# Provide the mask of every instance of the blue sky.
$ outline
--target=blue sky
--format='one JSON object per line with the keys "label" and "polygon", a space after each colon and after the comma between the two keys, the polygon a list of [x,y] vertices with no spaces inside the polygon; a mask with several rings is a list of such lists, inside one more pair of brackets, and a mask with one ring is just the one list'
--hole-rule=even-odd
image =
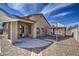
{"label": "blue sky", "polygon": [[31,14],[40,13],[41,13],[45,16],[49,23],[57,23],[55,22],[61,23],[65,25],[69,25],[73,23],[78,23],[79,21],[79,4],[77,3],[71,4],[73,3],[0,3],[0,8],[4,9],[5,11],[11,14],[14,14],[20,16],[26,16]]}

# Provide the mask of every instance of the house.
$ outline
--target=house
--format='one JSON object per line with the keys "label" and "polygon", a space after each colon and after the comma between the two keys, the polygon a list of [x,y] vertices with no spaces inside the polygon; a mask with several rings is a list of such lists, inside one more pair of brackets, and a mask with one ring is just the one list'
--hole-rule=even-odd
{"label": "house", "polygon": [[58,22],[56,26],[56,24],[51,25],[50,32],[51,30],[51,35],[58,35],[65,36],[66,31],[66,27],[63,25],[59,23]]}
{"label": "house", "polygon": [[4,28],[7,32],[8,36],[8,40],[9,38],[13,44],[17,41],[16,40],[20,39],[21,38],[27,37],[36,38],[38,36],[45,36],[47,34],[47,30],[50,26],[50,25],[47,21],[43,14],[34,14],[26,16],[21,16],[11,15],[13,16],[9,15],[12,17],[8,17],[5,12],[1,11],[0,12],[0,21],[4,23]]}
{"label": "house", "polygon": [[51,29],[53,29],[52,32],[53,30],[53,35],[58,35],[65,36],[66,28],[67,27],[56,27],[58,28],[55,27]]}
{"label": "house", "polygon": [[79,40],[79,25],[77,24],[78,25],[69,26],[68,28],[72,35],[75,40]]}

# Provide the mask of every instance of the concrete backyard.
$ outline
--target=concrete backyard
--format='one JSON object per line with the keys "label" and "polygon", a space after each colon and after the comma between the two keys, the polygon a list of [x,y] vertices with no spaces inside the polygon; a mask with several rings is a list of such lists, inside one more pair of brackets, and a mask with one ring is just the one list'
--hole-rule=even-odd
{"label": "concrete backyard", "polygon": [[19,3],[13,4],[5,3],[1,3],[0,6],[0,55],[3,56],[79,56],[79,19],[78,21],[79,17],[79,4],[77,3],[57,3],[59,4],[55,3],[32,3],[34,4],[28,3],[30,4],[25,3],[21,4],[23,3],[17,4]]}
{"label": "concrete backyard", "polygon": [[1,42],[1,55],[4,56],[70,56],[75,55],[75,56],[79,55],[79,42],[75,40],[72,38],[65,39],[60,41],[56,42],[53,43],[53,42],[47,46],[46,47],[38,48],[24,48],[26,49],[20,48],[11,44],[8,40],[9,39],[2,38],[1,40],[0,38]]}

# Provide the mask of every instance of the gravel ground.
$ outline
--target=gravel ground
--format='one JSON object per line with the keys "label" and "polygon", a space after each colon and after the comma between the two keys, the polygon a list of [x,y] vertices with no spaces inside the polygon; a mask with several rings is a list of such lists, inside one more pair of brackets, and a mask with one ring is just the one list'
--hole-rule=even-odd
{"label": "gravel ground", "polygon": [[69,39],[58,42],[55,43],[51,45],[46,49],[43,51],[42,52],[43,56],[47,56],[45,55],[49,56],[53,56],[51,55],[56,56],[79,56],[79,42],[71,38]]}
{"label": "gravel ground", "polygon": [[24,49],[18,48],[17,47],[12,45],[7,39],[2,39],[1,44],[2,47],[1,52],[2,52],[1,55],[4,56],[29,56],[30,55],[30,51]]}
{"label": "gravel ground", "polygon": [[[3,38],[1,41],[1,48],[2,46],[1,53],[2,51],[1,55],[4,56],[30,56],[34,54],[35,56],[37,54],[37,55],[50,56],[79,56],[79,42],[71,38],[69,39],[64,40],[57,42],[53,43],[50,45],[44,48],[40,48],[30,49],[25,49],[19,48],[15,46],[12,45],[8,40]],[[33,53],[37,53],[36,54],[35,54]],[[31,53],[32,53],[32,54],[31,55]]]}

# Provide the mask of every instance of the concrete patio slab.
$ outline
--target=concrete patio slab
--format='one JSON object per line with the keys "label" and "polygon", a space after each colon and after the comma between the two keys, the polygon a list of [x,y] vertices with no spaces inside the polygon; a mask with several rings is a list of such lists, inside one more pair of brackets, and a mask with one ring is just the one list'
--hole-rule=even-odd
{"label": "concrete patio slab", "polygon": [[50,42],[45,40],[35,39],[20,39],[18,43],[14,44],[18,47],[23,48],[36,48],[48,46],[48,45],[52,43]]}

